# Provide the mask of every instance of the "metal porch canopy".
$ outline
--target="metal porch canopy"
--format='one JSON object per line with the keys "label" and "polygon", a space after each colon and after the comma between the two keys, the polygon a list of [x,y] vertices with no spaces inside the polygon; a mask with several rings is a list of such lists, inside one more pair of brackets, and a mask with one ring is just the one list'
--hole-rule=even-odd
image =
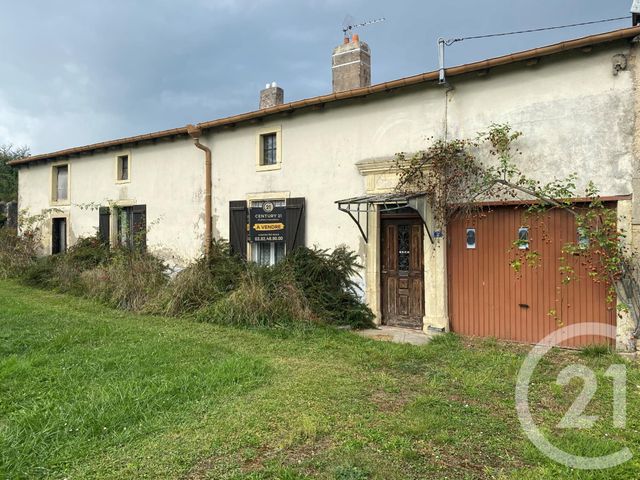
{"label": "metal porch canopy", "polygon": [[[430,240],[433,244],[433,237],[431,231],[433,228],[433,217],[430,204],[426,197],[425,192],[402,193],[394,192],[389,193],[375,194],[350,198],[336,201],[339,210],[347,213],[356,224],[360,232],[366,243],[368,243],[369,217],[369,213],[376,212],[376,205],[379,213],[390,212],[409,207],[416,211],[419,215],[427,231]],[[364,226],[362,222],[362,215],[364,215]]]}

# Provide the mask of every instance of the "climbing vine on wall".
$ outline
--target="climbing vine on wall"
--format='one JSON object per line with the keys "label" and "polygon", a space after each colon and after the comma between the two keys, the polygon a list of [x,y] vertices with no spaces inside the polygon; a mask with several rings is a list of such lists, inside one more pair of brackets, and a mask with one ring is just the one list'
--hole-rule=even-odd
{"label": "climbing vine on wall", "polygon": [[[612,303],[619,298],[618,309],[630,311],[638,326],[634,336],[640,336],[640,290],[638,286],[638,260],[625,246],[625,233],[618,228],[617,212],[600,198],[598,187],[590,181],[584,191],[577,190],[577,174],[545,182],[529,177],[519,168],[517,159],[524,155],[517,145],[523,134],[507,124],[493,124],[471,139],[431,139],[428,148],[409,156],[403,153],[397,154],[398,190],[402,192],[423,192],[430,201],[436,226],[442,229],[459,215],[482,215],[482,201],[529,200],[525,215],[530,222],[539,221],[542,238],[546,235],[541,217],[550,209],[562,209],[574,216],[577,228],[576,240],[563,246],[559,272],[563,285],[574,281],[576,277],[571,259],[579,258],[592,280],[608,285],[608,300]],[[520,247],[521,239],[516,239],[512,245],[513,259],[510,266],[518,273],[524,268],[535,268],[541,264],[541,252]]]}

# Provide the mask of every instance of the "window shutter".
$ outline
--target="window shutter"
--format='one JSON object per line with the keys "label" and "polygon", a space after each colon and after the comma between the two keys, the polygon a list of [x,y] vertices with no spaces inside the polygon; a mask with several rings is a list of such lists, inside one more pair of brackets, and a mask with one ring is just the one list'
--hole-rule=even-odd
{"label": "window shutter", "polygon": [[247,259],[247,201],[231,201],[229,204],[229,240],[232,253],[237,255],[244,259]]}
{"label": "window shutter", "polygon": [[285,218],[286,232],[286,248],[287,254],[297,248],[305,245],[305,198],[289,198],[286,203],[286,214]]}
{"label": "window shutter", "polygon": [[146,231],[147,227],[146,222],[146,205],[137,205],[132,207],[132,225],[133,243],[135,247],[141,250],[146,250]]}
{"label": "window shutter", "polygon": [[110,207],[99,207],[99,221],[98,236],[100,240],[103,244],[108,246],[110,242]]}

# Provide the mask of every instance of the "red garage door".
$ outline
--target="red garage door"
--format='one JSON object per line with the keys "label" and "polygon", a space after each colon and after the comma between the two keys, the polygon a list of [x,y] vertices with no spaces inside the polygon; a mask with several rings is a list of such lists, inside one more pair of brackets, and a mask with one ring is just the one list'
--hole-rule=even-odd
{"label": "red garage door", "polygon": [[[562,326],[592,322],[615,325],[616,319],[615,305],[607,302],[607,286],[594,281],[589,277],[580,257],[569,256],[569,264],[574,267],[577,279],[564,285],[560,272],[562,248],[567,242],[576,242],[577,233],[574,218],[569,212],[556,209],[537,216],[527,216],[525,207],[494,207],[474,216],[453,221],[448,229],[448,264],[449,312],[452,330],[464,335],[490,337],[526,343],[535,343]],[[565,347],[579,347],[590,344],[613,344],[613,340],[590,336],[585,328],[584,335],[567,341]],[[509,264],[516,259],[523,259],[527,252],[538,252],[540,256],[536,266],[523,265],[519,273]],[[530,243],[528,251],[513,245],[519,235]]]}

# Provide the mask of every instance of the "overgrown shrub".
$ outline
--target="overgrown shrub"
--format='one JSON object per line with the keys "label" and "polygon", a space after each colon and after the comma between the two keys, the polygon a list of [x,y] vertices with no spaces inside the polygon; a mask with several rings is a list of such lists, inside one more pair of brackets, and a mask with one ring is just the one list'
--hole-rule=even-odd
{"label": "overgrown shrub", "polygon": [[339,247],[330,253],[326,250],[303,248],[299,248],[286,257],[284,261],[276,267],[289,271],[298,287],[303,293],[315,315],[327,323],[343,325],[350,325],[357,328],[371,327],[374,316],[368,306],[362,302],[358,294],[360,288],[354,279],[358,276],[361,267],[358,263],[356,254],[345,247]]}
{"label": "overgrown shrub", "polygon": [[22,273],[21,277],[27,285],[36,287],[52,289],[62,292],[78,294],[84,294],[84,287],[81,276],[82,272],[99,266],[108,262],[110,255],[109,248],[101,243],[97,237],[89,237],[80,239],[63,254],[42,257],[37,259],[27,268]]}
{"label": "overgrown shrub", "polygon": [[238,325],[256,327],[273,327],[290,326],[296,324],[308,324],[316,320],[302,292],[295,284],[283,271],[268,267],[261,267],[254,264],[247,264],[246,269],[241,278],[238,288],[211,306],[203,309],[198,313],[198,319],[220,324]]}
{"label": "overgrown shrub", "polygon": [[66,262],[82,271],[97,267],[108,262],[111,256],[111,251],[108,245],[106,245],[96,236],[79,239],[73,246],[68,249],[65,255],[62,255]]}
{"label": "overgrown shrub", "polygon": [[96,237],[80,238],[65,254],[55,256],[57,260],[53,274],[55,278],[55,288],[60,291],[82,295],[85,294],[86,288],[82,278],[82,273],[89,270],[105,265],[110,261],[111,256],[109,247],[105,245]]}
{"label": "overgrown shrub", "polygon": [[217,323],[252,326],[273,326],[318,323],[364,327],[372,325],[373,314],[358,296],[359,287],[354,280],[360,267],[355,253],[341,246],[330,253],[326,250],[299,248],[274,267],[261,267],[233,256],[227,243],[214,240],[208,257],[201,258],[170,281],[163,262],[151,254],[137,250],[119,249],[112,250],[95,237],[81,239],[64,254],[36,258],[36,241],[0,230],[0,276],[20,276],[25,283],[31,286],[71,293],[92,298],[115,308],[176,316],[196,314],[200,319]]}
{"label": "overgrown shrub", "polygon": [[211,247],[209,257],[202,257],[177,275],[149,306],[148,312],[174,316],[179,316],[193,313],[202,308],[218,301],[237,287],[242,274],[246,267],[240,259],[231,255],[229,246],[225,241],[214,240]]}
{"label": "overgrown shrub", "polygon": [[337,325],[350,325],[357,328],[372,326],[373,314],[358,296],[358,286],[354,279],[359,268],[356,254],[342,246],[330,253],[326,250],[298,248],[275,267],[261,267],[251,263],[245,264],[241,274],[236,270],[223,284],[233,289],[232,279],[240,278],[239,284],[229,295],[220,295],[220,300],[200,310],[197,316],[203,320],[223,324],[269,327],[319,322]]}
{"label": "overgrown shrub", "polygon": [[27,232],[20,236],[15,229],[4,227],[0,229],[0,278],[6,278],[17,277],[23,274],[26,269],[35,262],[37,255],[37,251],[38,243],[37,238],[34,234]]}
{"label": "overgrown shrub", "polygon": [[121,248],[112,250],[96,237],[81,238],[63,254],[42,257],[32,260],[20,275],[23,282],[30,286],[49,289],[89,297],[116,308],[137,311],[142,310],[167,284],[164,263],[149,253]]}
{"label": "overgrown shrub", "polygon": [[112,307],[126,310],[137,311],[143,310],[150,300],[156,297],[161,289],[165,288],[168,280],[165,266],[161,260],[146,252],[121,248],[114,251],[109,262],[93,269],[82,272],[81,276],[84,290],[86,295]]}
{"label": "overgrown shrub", "polygon": [[44,257],[37,258],[26,267],[24,271],[20,273],[19,277],[21,278],[22,282],[29,286],[40,288],[56,288],[56,278],[55,274],[59,257],[55,256],[46,256]]}

